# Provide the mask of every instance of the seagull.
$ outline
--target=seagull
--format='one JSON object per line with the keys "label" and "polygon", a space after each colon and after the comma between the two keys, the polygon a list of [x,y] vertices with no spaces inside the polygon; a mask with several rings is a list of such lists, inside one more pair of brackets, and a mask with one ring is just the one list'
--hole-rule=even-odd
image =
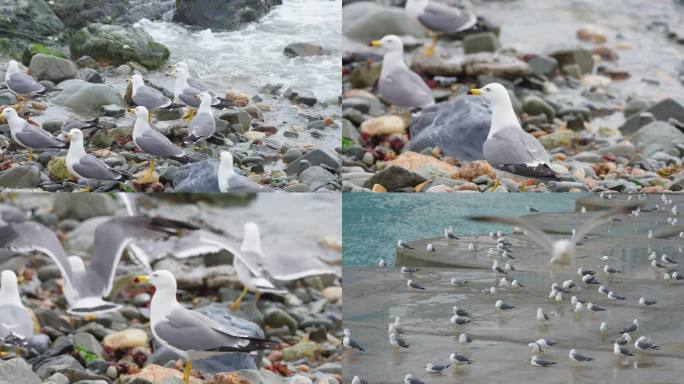
{"label": "seagull", "polygon": [[67,255],[55,233],[44,225],[34,222],[28,222],[0,227],[0,248],[17,253],[40,252],[50,257],[57,266],[64,282],[64,294],[69,305],[68,313],[81,316],[107,312],[119,309],[120,305],[102,300],[112,291],[116,269],[125,247],[137,239],[162,239],[185,229],[192,230],[197,228],[183,222],[161,218],[150,218],[142,216],[113,217],[98,226],[95,230],[92,255],[87,269],[81,257]]}
{"label": "seagull", "polygon": [[631,353],[628,349],[621,346],[616,342],[615,342],[613,346],[613,351],[615,355],[620,356],[634,356],[632,352]]}
{"label": "seagull", "polygon": [[378,89],[384,100],[393,105],[402,108],[424,108],[434,104],[435,102],[432,91],[421,77],[410,69],[406,64],[403,57],[404,51],[403,43],[399,37],[395,35],[386,35],[382,39],[372,41],[371,45],[377,47],[384,47],[385,51],[382,63],[382,67],[378,84]]}
{"label": "seagull", "polygon": [[45,92],[45,87],[29,75],[24,73],[20,70],[18,62],[14,60],[10,60],[8,64],[8,68],[5,74],[5,83],[8,89],[13,93],[19,97],[21,107],[21,100],[25,97],[25,103],[28,103],[28,98],[32,95],[37,94],[41,94]]}
{"label": "seagull", "polygon": [[359,378],[359,376],[354,376],[352,379],[351,384],[367,384],[369,383],[365,380]]}
{"label": "seagull", "polygon": [[627,299],[625,296],[621,296],[616,293],[612,291],[609,291],[607,295],[608,299],[614,300],[618,300],[623,301]]}
{"label": "seagull", "polygon": [[356,349],[363,352],[366,350],[362,347],[355,341],[351,338],[351,331],[348,329],[344,329],[343,334],[344,335],[343,340],[343,346],[348,349]]}
{"label": "seagull", "polygon": [[415,249],[403,241],[402,240],[398,240],[397,243],[397,247],[399,248],[410,249],[412,250]]}
{"label": "seagull", "polygon": [[574,281],[570,280],[567,280],[563,282],[562,287],[567,290],[571,289],[572,288],[576,287],[576,285]]}
{"label": "seagull", "polygon": [[576,313],[581,312],[583,308],[583,304],[579,302],[577,302],[575,306],[572,310],[572,311]]}
{"label": "seagull", "polygon": [[661,257],[661,261],[664,263],[674,264],[678,264],[679,263],[675,260],[669,257],[665,254],[664,253]]}
{"label": "seagull", "polygon": [[542,353],[543,351],[543,347],[539,344],[537,342],[533,342],[528,344],[528,347],[530,347],[534,353]]}
{"label": "seagull", "polygon": [[441,374],[443,370],[448,369],[451,365],[452,364],[444,365],[436,365],[431,363],[427,363],[425,367],[427,372],[432,373],[436,373]]}
{"label": "seagull", "polygon": [[458,365],[469,365],[473,363],[473,361],[472,361],[465,356],[462,355],[455,352],[454,352],[450,354],[450,361]]}
{"label": "seagull", "polygon": [[[186,63],[182,61],[169,66],[175,76],[174,89],[174,102],[184,104],[191,108],[196,109],[200,107],[200,101],[195,97],[205,92],[210,95],[210,106],[218,108],[229,108],[234,106],[224,99],[219,98],[207,89],[205,85],[190,77],[189,69]],[[194,117],[195,113],[192,112],[185,118],[189,120]]]}
{"label": "seagull", "polygon": [[161,345],[166,347],[182,357],[186,362],[184,373],[184,383],[188,384],[192,368],[192,361],[229,352],[248,352],[262,350],[276,347],[278,344],[268,340],[253,337],[238,330],[221,325],[211,318],[198,312],[187,309],[180,305],[176,299],[177,287],[175,276],[167,270],[158,270],[149,275],[141,275],[136,278],[137,283],[151,283],[156,289],[150,304],[150,328],[154,337]]}
{"label": "seagull", "polygon": [[465,333],[461,333],[459,336],[459,340],[458,340],[460,344],[469,344],[472,342],[472,338]]}
{"label": "seagull", "polygon": [[538,321],[543,321],[541,322],[547,321],[549,320],[549,316],[545,313],[544,313],[542,308],[538,308],[536,317]]}
{"label": "seagull", "polygon": [[561,302],[563,300],[563,296],[562,292],[558,291],[557,293],[556,291],[555,300],[557,302]]}
{"label": "seagull", "polygon": [[459,239],[453,232],[453,230],[451,226],[444,228],[444,236],[447,240],[450,239]]}
{"label": "seagull", "polygon": [[[551,253],[551,263],[564,264],[569,264],[573,261],[576,251],[576,240],[572,239],[565,239],[555,240],[524,217],[481,216],[470,217],[471,220],[486,222],[494,222],[514,226],[519,226],[525,228],[530,232],[530,239],[534,241]],[[577,231],[577,238],[581,239],[593,229],[609,221],[610,216],[623,213],[629,209],[621,206],[599,212],[586,221]]]}
{"label": "seagull", "polygon": [[605,334],[606,332],[607,334],[607,324],[604,322],[603,321],[600,325],[599,330],[600,332]]}
{"label": "seagull", "polygon": [[524,288],[525,286],[520,283],[515,279],[513,279],[511,283],[511,286],[518,288]]}
{"label": "seagull", "polygon": [[424,384],[424,382],[413,375],[411,374],[407,374],[404,379],[404,384]]}
{"label": "seagull", "polygon": [[580,299],[579,300],[576,296],[572,296],[570,301],[572,305],[576,305],[578,303],[584,304],[587,301]]}
{"label": "seagull", "polygon": [[528,206],[526,206],[526,208],[529,212],[533,212],[534,213],[539,212],[539,210],[535,208]]}
{"label": "seagull", "polygon": [[508,287],[511,285],[505,277],[502,277],[499,281],[499,287]]}
{"label": "seagull", "polygon": [[204,92],[197,96],[201,101],[197,114],[192,119],[188,127],[188,136],[185,141],[193,143],[203,139],[206,140],[210,138],[214,133],[216,128],[216,122],[211,107],[212,96],[208,92]]}
{"label": "seagull", "polygon": [[151,156],[149,169],[145,177],[139,181],[146,182],[151,180],[154,174],[155,164],[155,157],[159,157],[170,158],[182,163],[187,163],[191,161],[183,149],[172,143],[168,138],[158,131],[154,130],[149,124],[148,119],[148,111],[146,107],[142,106],[135,107],[136,119],[134,125],[132,137],[135,145],[139,150]]}
{"label": "seagull", "polygon": [[[500,173],[509,173],[526,178],[558,180],[558,177],[551,167],[549,155],[538,139],[523,130],[513,109],[508,91],[504,86],[498,83],[491,83],[480,89],[471,89],[469,94],[482,96],[491,103],[492,115],[489,133],[483,147],[484,158]],[[492,190],[498,188],[501,177],[498,175]]]}
{"label": "seagull", "polygon": [[67,169],[71,174],[79,178],[84,179],[88,182],[92,180],[102,181],[103,180],[109,180],[122,182],[130,178],[130,175],[114,169],[110,167],[101,160],[92,155],[86,153],[83,142],[83,134],[81,130],[74,128],[69,131],[67,137],[69,140],[69,147],[65,161]]}
{"label": "seagull", "polygon": [[[135,74],[129,80],[132,86],[132,98],[137,106],[145,107],[147,110],[176,108],[180,105],[173,104],[171,100],[165,96],[158,90],[150,86],[146,86],[142,77],[142,76]],[[149,113],[145,115],[145,119],[151,120],[153,114]]]}
{"label": "seagull", "polygon": [[35,330],[33,318],[29,312],[24,306],[21,300],[17,283],[17,276],[12,270],[5,270],[0,273],[0,344],[9,337],[13,337],[17,338],[22,342],[32,336]]}
{"label": "seagull", "polygon": [[427,0],[407,0],[405,6],[405,10],[408,15],[429,31],[432,37],[432,41],[431,45],[427,47],[424,53],[427,56],[432,56],[439,37],[443,34],[449,34],[456,33],[467,30],[476,25],[477,19],[474,14],[440,3]]}
{"label": "seagull", "polygon": [[618,343],[620,345],[625,345],[632,340],[632,339],[629,333],[625,333],[616,338],[616,343]]}
{"label": "seagull", "polygon": [[467,317],[472,317],[472,315],[470,313],[463,309],[458,307],[459,306],[453,306],[452,311],[453,309],[453,314],[460,316]]}
{"label": "seagull", "polygon": [[431,243],[428,243],[426,247],[426,251],[429,252],[433,252],[434,254],[435,250],[435,249]]}
{"label": "seagull", "polygon": [[656,260],[652,260],[651,262],[651,266],[655,268],[665,268],[665,266],[661,264]]}
{"label": "seagull", "polygon": [[588,303],[587,306],[588,309],[594,312],[596,312],[605,311],[606,309],[597,305],[591,304],[593,303]]}
{"label": "seagull", "polygon": [[574,361],[577,362],[586,362],[593,361],[594,359],[590,357],[580,354],[575,350],[577,349],[571,349],[569,353],[569,358]]}
{"label": "seagull", "polygon": [[455,315],[450,319],[450,323],[457,325],[461,325],[469,323],[471,320],[467,317],[456,315]]}
{"label": "seagull", "polygon": [[421,269],[417,268],[403,266],[401,268],[401,274],[411,274],[416,272],[420,270]]}
{"label": "seagull", "polygon": [[598,292],[602,294],[607,294],[611,291],[602,285],[598,287]]}
{"label": "seagull", "polygon": [[536,343],[543,347],[548,348],[549,348],[557,344],[556,342],[550,341],[546,339],[542,338],[538,340],[537,339]]}
{"label": "seagull", "polygon": [[234,167],[234,162],[232,153],[228,151],[221,151],[220,156],[220,160],[218,172],[218,185],[221,193],[237,193],[260,192],[267,192],[271,190],[267,187],[259,184],[250,179],[235,172]]}
{"label": "seagull", "polygon": [[413,281],[409,279],[407,282],[407,286],[410,288],[412,288],[418,290],[426,290],[426,289]]}
{"label": "seagull", "polygon": [[389,344],[394,347],[409,348],[409,345],[397,334],[399,333],[391,333],[389,336]]}
{"label": "seagull", "polygon": [[628,326],[624,328],[620,331],[621,334],[630,333],[632,333],[636,332],[639,328],[639,324],[638,319],[634,319],[631,325]]}
{"label": "seagull", "polygon": [[516,308],[514,307],[516,306],[512,306],[505,303],[501,300],[500,299],[495,303],[495,307],[500,310],[504,311],[508,310]]}
{"label": "seagull", "polygon": [[657,345],[652,344],[651,339],[650,337],[646,336],[640,336],[636,341],[634,345],[636,349],[637,349],[641,351],[645,351],[650,349],[655,350],[659,349],[659,346]]}
{"label": "seagull", "polygon": [[508,274],[504,269],[499,266],[498,261],[497,259],[493,260],[493,263],[491,268],[493,272],[500,274]]}
{"label": "seagull", "polygon": [[383,268],[387,268],[387,264],[383,258],[382,258],[379,260],[378,267]]}
{"label": "seagull", "polygon": [[451,278],[450,281],[450,285],[455,286],[463,286],[468,284],[468,281],[455,278]]}
{"label": "seagull", "polygon": [[504,270],[507,271],[515,271],[515,269],[512,263],[508,262],[507,261],[504,267]]}
{"label": "seagull", "polygon": [[23,147],[28,148],[28,160],[33,162],[33,149],[49,149],[51,148],[62,149],[67,148],[67,143],[54,138],[51,134],[40,127],[25,120],[18,115],[15,109],[8,107],[1,112],[7,121],[10,129],[10,134],[13,140]]}
{"label": "seagull", "polygon": [[580,266],[577,271],[578,276],[583,277],[587,275],[594,275],[595,273],[595,271],[591,270],[587,270],[581,267]]}
{"label": "seagull", "polygon": [[610,274],[618,274],[622,273],[621,271],[614,268],[606,264],[603,269],[605,273]]}
{"label": "seagull", "polygon": [[557,364],[557,362],[546,360],[537,356],[538,355],[533,355],[531,359],[531,365],[541,367],[549,367],[553,365]]}
{"label": "seagull", "polygon": [[653,305],[657,303],[657,300],[653,299],[646,299],[643,297],[641,297],[638,302],[640,303],[638,304],[645,306],[649,306]]}

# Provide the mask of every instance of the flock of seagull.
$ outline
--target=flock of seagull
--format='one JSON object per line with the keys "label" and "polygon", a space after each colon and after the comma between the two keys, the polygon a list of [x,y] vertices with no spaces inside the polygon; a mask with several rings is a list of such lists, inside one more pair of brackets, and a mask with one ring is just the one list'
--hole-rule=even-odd
{"label": "flock of seagull", "polygon": [[[186,361],[183,381],[187,384],[192,370],[192,360],[216,354],[238,351],[247,352],[275,347],[274,343],[245,334],[240,329],[224,326],[198,312],[186,309],[176,301],[176,277],[167,270],[152,270],[152,261],[165,257],[170,250],[179,249],[185,258],[227,249],[234,256],[233,267],[244,290],[229,308],[238,311],[247,291],[256,292],[256,302],[262,293],[282,295],[287,293],[283,283],[312,276],[337,275],[336,271],[318,259],[300,257],[301,262],[295,265],[289,261],[268,262],[262,252],[259,228],[256,223],[245,223],[243,240],[240,248],[235,248],[229,239],[186,223],[162,217],[149,217],[138,212],[137,203],[129,194],[119,193],[118,197],[126,207],[127,216],[116,216],[106,220],[95,229],[92,254],[88,266],[79,256],[69,256],[63,248],[56,233],[42,224],[31,220],[31,213],[7,204],[0,204],[0,263],[18,255],[38,253],[48,256],[58,267],[64,286],[64,294],[69,306],[67,312],[71,315],[88,318],[119,309],[120,305],[103,299],[111,294],[116,270],[124,250],[128,250],[129,257],[146,273],[135,278],[135,282],[153,284],[156,289],[150,305],[150,327],[155,338],[163,345],[174,351]],[[30,314],[22,304],[14,271],[6,270],[1,272],[0,291],[0,342],[20,346],[25,345],[35,332],[34,322]]]}
{"label": "flock of seagull", "polygon": [[[215,95],[199,82],[190,77],[187,64],[182,61],[170,67],[176,77],[174,85],[174,100],[169,99],[158,90],[146,84],[142,76],[135,74],[129,80],[132,91],[132,99],[137,107],[128,110],[135,113],[136,117],[133,127],[132,140],[138,150],[150,156],[149,169],[134,181],[143,184],[155,183],[155,158],[170,158],[183,164],[195,161],[188,156],[183,148],[171,142],[171,140],[151,126],[153,110],[186,107],[191,111],[183,118],[189,121],[186,143],[206,142],[215,132],[216,124],[212,108],[229,108],[234,107],[230,102]],[[63,125],[61,135],[55,137],[30,120],[22,118],[17,112],[27,108],[29,98],[36,95],[45,95],[46,91],[45,87],[28,74],[22,72],[17,61],[10,60],[5,76],[6,87],[17,96],[19,103],[16,109],[8,106],[1,112],[9,125],[11,137],[17,144],[28,149],[28,161],[33,160],[33,150],[58,149],[67,149],[66,166],[71,175],[86,182],[86,190],[90,190],[90,182],[111,181],[124,182],[133,177],[129,174],[111,167],[95,156],[85,151],[83,129],[101,129],[95,121],[85,122],[74,120],[68,121]],[[219,191],[224,192],[255,192],[267,190],[267,188],[235,172],[233,165],[233,155],[228,151],[222,151],[220,155],[219,172]]]}
{"label": "flock of seagull", "polygon": [[[591,287],[610,301],[633,301],[643,308],[659,304],[657,300],[650,297],[628,298],[608,288],[610,278],[623,272],[609,264],[610,256],[602,256],[598,259],[605,263],[602,271],[607,280],[603,282],[599,272],[575,265],[584,257],[576,257],[577,246],[584,240],[591,230],[605,223],[622,220],[614,216],[626,214],[636,218],[643,212],[659,211],[670,215],[664,224],[672,227],[676,225],[679,210],[666,195],[661,195],[661,203],[648,210],[641,208],[647,195],[641,194],[628,197],[632,205],[613,206],[592,215],[586,213],[586,209],[581,209],[580,214],[589,216],[578,229],[572,231],[571,239],[555,239],[524,217],[474,216],[469,218],[476,221],[501,223],[514,227],[514,233],[522,233],[547,251],[551,257],[550,264],[556,268],[577,268],[578,283],[572,279],[552,283],[547,298],[550,302],[561,303],[570,298],[571,312],[575,315],[585,312],[599,314],[612,309],[608,306],[602,307],[579,297],[578,286],[582,285],[584,294],[589,294]],[[496,295],[499,288],[512,288],[512,292],[524,292],[526,286],[516,279],[512,244],[500,231],[488,234],[497,244],[489,249],[486,257],[492,261],[491,270],[499,285],[484,289],[482,293]],[[644,354],[660,348],[647,334],[636,335],[641,329],[639,319],[633,319],[617,332],[612,334],[604,320],[597,329],[605,339],[613,338],[612,351],[622,361],[638,354]],[[684,280],[683,276],[676,270],[680,262],[670,255],[663,254],[659,258],[656,252],[651,250],[648,259],[654,271],[662,271],[662,280]],[[550,367],[559,364],[543,356],[545,349],[558,347],[554,341],[543,338],[527,344],[533,353],[529,363],[536,367]],[[450,364],[426,363],[425,371],[437,375],[452,366],[470,365],[476,363],[465,355],[454,352],[449,357]],[[412,347],[402,337],[401,319],[397,317],[388,326],[389,345],[396,348],[408,348]],[[477,316],[461,306],[453,306],[450,323],[459,327],[469,323]],[[414,280],[413,275],[421,269],[402,265],[400,271],[402,279],[407,278],[406,287],[413,292],[430,290]],[[586,364],[592,362],[594,358],[571,347],[568,353],[568,359],[576,364]],[[516,306],[499,299],[494,304],[495,311],[502,315],[516,310]],[[358,342],[351,339],[351,332],[348,328],[345,332],[345,347],[364,351]],[[536,314],[536,322],[542,327],[552,319],[540,306]],[[443,236],[450,244],[456,240],[460,240],[451,227],[445,227]],[[397,240],[397,247],[413,252],[422,252],[403,240]],[[424,382],[410,372],[405,377],[404,384],[420,384]],[[461,332],[458,339],[458,344],[467,345],[473,341],[470,335]],[[468,281],[452,278],[449,283],[455,288],[467,287]],[[477,255],[479,235],[473,235],[474,241],[468,244],[468,249]],[[387,263],[381,258],[377,266],[387,271]],[[366,382],[356,375],[351,383],[358,384]],[[679,239],[684,239],[684,232],[676,233],[676,228],[672,235]],[[429,254],[434,252],[434,246],[427,244],[425,251]],[[643,234],[644,238],[653,239],[653,229],[647,234]],[[607,200],[613,200],[612,196],[600,196]],[[505,267],[500,266],[500,262],[505,262]]]}

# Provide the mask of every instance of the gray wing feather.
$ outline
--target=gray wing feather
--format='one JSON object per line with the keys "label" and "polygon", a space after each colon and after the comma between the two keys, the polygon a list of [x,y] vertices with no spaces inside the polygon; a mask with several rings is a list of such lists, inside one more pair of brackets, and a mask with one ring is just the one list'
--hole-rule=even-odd
{"label": "gray wing feather", "polygon": [[134,102],[138,105],[148,107],[146,108],[152,109],[165,107],[171,104],[171,100],[163,95],[160,91],[151,87],[146,86],[142,86],[137,89],[135,94],[133,97]]}
{"label": "gray wing feather", "polygon": [[169,314],[165,321],[161,321],[155,325],[154,329],[156,334],[166,342],[176,348],[186,351],[208,351],[226,347],[231,348],[242,349],[248,345],[249,341],[238,336],[232,336],[222,330],[213,329],[210,323],[206,323],[206,317],[197,316],[197,313],[184,309],[176,309]]}
{"label": "gray wing feather", "polygon": [[25,253],[35,251],[43,253],[49,256],[57,265],[62,275],[65,280],[71,281],[73,276],[66,254],[59,240],[54,232],[43,225],[33,222],[26,222],[8,226],[0,227],[0,247],[5,250],[18,253]]}
{"label": "gray wing feather", "polygon": [[154,156],[168,157],[183,156],[184,152],[182,148],[172,143],[168,138],[158,131],[153,130],[149,130],[135,140],[135,144],[144,152]]}
{"label": "gray wing feather", "polygon": [[436,32],[449,33],[453,33],[465,30],[470,28],[476,24],[477,20],[473,14],[440,4],[436,3],[428,3],[422,14],[418,15],[418,20],[428,29]]}
{"label": "gray wing feather", "polygon": [[39,127],[34,126],[24,120],[21,130],[16,135],[17,139],[24,145],[29,147],[38,149],[45,148],[55,148],[64,147],[66,144],[54,138],[51,134]]}
{"label": "gray wing feather", "polygon": [[496,133],[484,143],[483,149],[484,157],[494,167],[506,164],[527,164],[536,162],[545,163],[549,163],[549,156],[545,149],[538,140],[528,133],[519,128],[516,127],[512,128],[505,128]]}
{"label": "gray wing feather", "polygon": [[195,96],[200,94],[202,91],[193,87],[187,87],[180,93],[179,98],[182,102],[191,107],[198,108],[200,104],[200,100],[196,99]]}
{"label": "gray wing feather", "polygon": [[16,73],[10,76],[6,84],[10,90],[20,95],[27,95],[32,93],[41,92],[45,90],[44,86],[39,83],[29,75],[22,73]]}
{"label": "gray wing feather", "polygon": [[424,382],[417,378],[410,378],[409,381],[410,384],[424,384]]}
{"label": "gray wing feather", "polygon": [[216,124],[213,114],[205,113],[200,113],[195,116],[189,125],[188,130],[190,134],[196,137],[201,137],[208,138],[212,136],[215,130]]}
{"label": "gray wing feather", "polygon": [[382,74],[379,83],[379,90],[385,100],[395,105],[402,107],[425,107],[434,103],[432,92],[420,76],[416,73],[405,68],[400,68],[386,74]]}
{"label": "gray wing feather", "polygon": [[105,180],[115,180],[121,177],[121,175],[113,170],[100,160],[94,156],[86,153],[79,161],[73,165],[74,170],[81,176],[88,179]]}
{"label": "gray wing feather", "polygon": [[26,309],[20,307],[15,305],[0,305],[0,339],[1,339],[7,336],[11,333],[23,339],[31,336],[34,332],[33,320]]}
{"label": "gray wing feather", "polygon": [[228,187],[229,185],[228,192],[234,193],[245,192],[255,192],[264,191],[265,187],[253,181],[247,177],[238,174],[234,174],[229,180]]}

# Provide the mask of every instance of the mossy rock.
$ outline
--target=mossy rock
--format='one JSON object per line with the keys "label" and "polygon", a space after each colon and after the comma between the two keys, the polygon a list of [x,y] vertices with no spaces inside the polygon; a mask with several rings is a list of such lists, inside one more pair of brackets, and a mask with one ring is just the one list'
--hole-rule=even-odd
{"label": "mossy rock", "polygon": [[41,54],[58,57],[62,58],[67,59],[67,55],[63,52],[57,49],[46,47],[45,45],[41,44],[34,43],[25,48],[23,51],[21,59],[22,63],[27,66],[29,65],[32,57],[37,54]]}
{"label": "mossy rock", "polygon": [[47,166],[50,178],[54,181],[61,182],[65,181],[71,178],[71,176],[66,166],[66,161],[65,157],[55,157],[49,161]]}
{"label": "mossy rock", "polygon": [[135,27],[124,27],[112,25],[99,24],[95,23],[83,28],[74,34],[71,38],[69,44],[72,57],[89,56],[98,61],[102,61],[114,65],[120,65],[131,61],[139,63],[149,69],[156,69],[162,67],[169,57],[170,53],[169,49],[162,44],[154,41],[152,37],[143,30]]}
{"label": "mossy rock", "polygon": [[6,55],[12,58],[17,60],[21,60],[25,47],[25,43],[23,44],[14,40],[8,38],[0,38],[0,55]]}

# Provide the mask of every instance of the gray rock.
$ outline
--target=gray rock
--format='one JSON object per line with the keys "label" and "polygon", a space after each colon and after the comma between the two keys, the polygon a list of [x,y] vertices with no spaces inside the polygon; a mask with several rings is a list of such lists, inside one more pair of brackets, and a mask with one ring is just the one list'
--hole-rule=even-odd
{"label": "gray rock", "polygon": [[67,27],[74,29],[81,28],[91,23],[108,23],[120,25],[130,25],[144,18],[151,20],[161,20],[165,13],[170,12],[173,8],[174,3],[164,0],[129,0],[124,3],[117,0],[78,0],[76,1],[60,1],[52,2],[51,6],[56,15],[62,20]]}
{"label": "gray rock", "polygon": [[220,0],[197,0],[195,1],[184,1],[176,2],[172,20],[175,22],[215,30],[233,30],[238,29],[243,24],[256,21],[268,13],[273,6],[282,4],[282,0],[234,0],[230,1]]}
{"label": "gray rock", "polygon": [[77,112],[85,114],[90,114],[98,112],[105,106],[110,105],[115,105],[121,107],[125,106],[123,98],[120,93],[110,86],[103,84],[94,84],[78,79],[71,79],[60,83],[57,87],[63,90],[50,99],[54,104],[64,106],[72,109]]}
{"label": "gray rock", "polygon": [[436,104],[423,110],[421,114],[412,119],[410,126],[411,139],[406,148],[412,151],[419,152],[428,147],[439,146],[443,154],[447,155],[462,161],[469,161],[483,159],[482,147],[488,134],[491,117],[490,107],[484,98],[477,97],[470,97],[464,96],[445,103]]}
{"label": "gray rock", "polygon": [[287,150],[287,151],[283,156],[283,161],[286,163],[290,163],[302,157],[302,153],[296,148],[291,148]]}
{"label": "gray rock", "polygon": [[580,182],[574,182],[560,181],[562,182],[555,181],[551,181],[547,184],[550,192],[567,192],[574,188],[577,188],[583,191],[587,191],[587,186]]}
{"label": "gray rock", "polygon": [[308,168],[299,174],[299,180],[308,186],[310,191],[315,191],[319,189],[324,187],[330,183],[335,179],[335,175],[330,172],[319,166],[313,166]]}
{"label": "gray rock", "polygon": [[26,163],[24,164],[15,166],[0,173],[0,187],[13,188],[19,189],[24,188],[34,188],[39,185],[41,176],[41,168],[39,164],[35,163]]}
{"label": "gray rock", "polygon": [[577,49],[573,48],[571,49],[563,49],[552,52],[550,56],[556,59],[561,67],[574,64],[579,66],[579,68],[583,74],[591,73],[593,68],[594,63],[592,53],[585,49],[579,48]]}
{"label": "gray rock", "polygon": [[75,60],[74,63],[80,68],[95,68],[98,66],[96,61],[92,58],[89,56],[85,55]]}
{"label": "gray rock", "polygon": [[302,57],[315,56],[326,55],[330,53],[328,50],[323,49],[320,45],[312,43],[301,42],[297,43],[290,43],[284,48],[283,52],[286,56],[293,57]]}
{"label": "gray rock", "polygon": [[475,76],[486,75],[508,79],[515,79],[529,74],[531,70],[529,64],[515,57],[498,53],[481,52],[480,53],[465,55],[462,62],[464,73],[469,76]]}
{"label": "gray rock", "polygon": [[676,148],[676,144],[684,142],[684,133],[672,125],[662,121],[655,121],[641,128],[631,137],[638,151],[639,151],[646,157],[656,152],[661,151],[667,152]]}
{"label": "gray rock", "polygon": [[74,347],[79,351],[83,350],[93,354],[99,358],[102,358],[104,355],[104,350],[102,346],[99,342],[94,336],[89,333],[81,333],[83,332],[74,334]]}
{"label": "gray rock", "polygon": [[289,88],[284,92],[284,97],[291,101],[299,104],[303,104],[308,106],[312,106],[316,104],[317,100],[315,96],[311,91],[299,88]]}
{"label": "gray rock", "polygon": [[173,175],[163,176],[162,179],[170,181],[174,188],[174,192],[220,192],[218,185],[218,161],[213,159],[198,162],[186,164],[174,169]]}
{"label": "gray rock", "polygon": [[96,60],[108,62],[114,65],[119,65],[131,62],[137,62],[149,69],[160,68],[168,59],[170,52],[166,46],[154,41],[152,37],[139,27],[124,27],[116,25],[93,23],[79,30],[70,37],[69,45],[72,57],[87,55]]}
{"label": "gray rock", "polygon": [[365,45],[372,40],[379,39],[388,34],[394,34],[399,36],[410,35],[418,37],[426,37],[426,32],[415,20],[408,16],[404,9],[396,7],[385,6],[369,1],[361,1],[345,6],[342,10],[344,23],[343,24],[343,32],[344,36],[357,41]]}
{"label": "gray rock", "polygon": [[249,114],[245,111],[241,110],[228,110],[220,115],[219,119],[227,122],[234,125],[235,124],[240,125],[241,129],[240,133],[244,132],[249,130],[251,126],[251,118]]}
{"label": "gray rock", "polygon": [[481,32],[467,35],[463,40],[463,48],[465,53],[468,54],[483,52],[494,52],[501,48],[500,42],[498,38],[494,33],[488,32]]}
{"label": "gray rock", "polygon": [[58,195],[54,201],[54,213],[61,219],[70,218],[78,220],[82,220],[100,216],[110,216],[114,215],[118,212],[119,208],[115,199],[105,194],[88,194],[75,199],[71,198],[67,195]]}
{"label": "gray rock", "polygon": [[0,24],[0,36],[12,36],[24,39],[37,40],[59,34],[64,30],[64,24],[53,12],[45,0],[23,0],[19,1],[6,1],[0,2],[0,14],[3,18]]}
{"label": "gray rock", "polygon": [[63,374],[71,379],[70,374],[66,372],[68,370],[83,371],[83,367],[81,365],[75,358],[70,355],[61,355],[46,359],[38,363],[34,363],[33,368],[38,376],[45,378],[59,372]]}
{"label": "gray rock", "polygon": [[523,98],[523,111],[529,115],[534,116],[542,114],[546,116],[548,121],[552,121],[555,116],[555,112],[553,108],[547,101],[542,98],[538,96],[531,95]]}
{"label": "gray rock", "polygon": [[48,350],[49,346],[50,339],[47,335],[43,334],[35,334],[28,338],[27,343],[27,349],[32,350],[39,354],[43,354]]}
{"label": "gray rock", "polygon": [[264,316],[264,323],[274,328],[278,328],[283,326],[287,326],[292,334],[298,329],[298,321],[285,311],[276,307],[266,309]]}
{"label": "gray rock", "polygon": [[99,72],[94,69],[90,68],[84,68],[78,71],[78,78],[90,83],[104,83],[105,81],[103,76]]}
{"label": "gray rock", "polygon": [[397,166],[390,166],[377,173],[364,184],[365,188],[372,188],[376,183],[381,185],[391,192],[404,188],[414,187],[427,180],[418,174]]}
{"label": "gray rock", "polygon": [[31,366],[22,358],[17,358],[7,361],[0,361],[0,382],[4,383],[21,384],[41,384],[41,379],[37,374],[32,371]]}
{"label": "gray rock", "polygon": [[636,98],[629,101],[625,106],[623,110],[623,115],[628,118],[645,110],[649,108],[652,104],[648,100],[640,98]]}
{"label": "gray rock", "polygon": [[42,54],[37,54],[32,57],[29,67],[30,74],[36,77],[40,80],[49,80],[57,83],[65,80],[75,78],[78,73],[78,69],[74,63],[64,58]]}
{"label": "gray rock", "polygon": [[684,123],[684,107],[675,100],[668,98],[639,113],[635,114],[628,118],[625,122],[619,129],[624,134],[631,134],[637,131],[638,129],[651,122],[649,119],[642,119],[641,115],[647,112],[651,116],[656,120],[667,121],[671,118]]}
{"label": "gray rock", "polygon": [[550,78],[555,74],[558,69],[558,62],[555,58],[542,55],[538,55],[527,61],[530,66],[532,74],[547,76],[545,77]]}
{"label": "gray rock", "polygon": [[290,175],[294,174],[298,174],[310,166],[323,166],[338,173],[341,166],[341,159],[334,153],[328,150],[320,149],[316,149],[309,152],[305,155],[289,164],[286,168],[286,173]]}

